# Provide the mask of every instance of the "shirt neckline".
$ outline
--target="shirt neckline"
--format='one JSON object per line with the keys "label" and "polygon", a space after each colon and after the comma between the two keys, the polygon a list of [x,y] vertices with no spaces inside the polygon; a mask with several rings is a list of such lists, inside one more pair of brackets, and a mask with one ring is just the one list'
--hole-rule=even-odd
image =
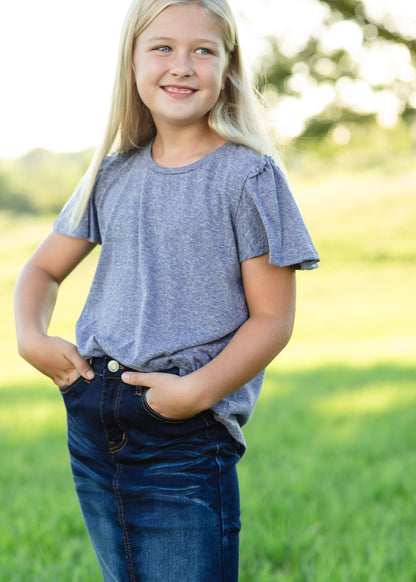
{"label": "shirt neckline", "polygon": [[166,167],[160,165],[154,161],[151,154],[152,140],[145,148],[144,155],[149,166],[154,172],[165,174],[178,174],[190,172],[195,170],[209,162],[211,158],[216,156],[221,153],[223,149],[230,146],[232,142],[226,142],[217,148],[213,150],[201,158],[187,165],[178,167]]}

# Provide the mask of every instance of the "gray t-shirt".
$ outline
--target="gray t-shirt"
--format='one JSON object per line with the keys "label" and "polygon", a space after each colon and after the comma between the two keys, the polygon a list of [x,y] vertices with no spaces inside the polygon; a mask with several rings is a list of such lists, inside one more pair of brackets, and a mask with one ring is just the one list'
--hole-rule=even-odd
{"label": "gray t-shirt", "polygon": [[[68,219],[79,191],[76,191],[54,223],[55,230],[63,234],[87,239],[102,246],[94,279],[84,308],[77,323],[76,334],[79,351],[85,357],[110,356],[124,365],[143,372],[162,371],[177,367],[184,376],[207,363],[221,351],[248,317],[241,276],[240,262],[268,253],[271,264],[306,269],[316,268],[319,259],[284,177],[270,157],[258,154],[246,147],[228,142],[189,166],[174,168],[161,167],[152,160],[150,145],[126,154],[109,156],[102,163],[88,206],[81,223],[72,233],[68,226]],[[245,444],[241,428],[250,417],[259,396],[264,373],[213,406],[216,418],[225,425],[236,440]]]}

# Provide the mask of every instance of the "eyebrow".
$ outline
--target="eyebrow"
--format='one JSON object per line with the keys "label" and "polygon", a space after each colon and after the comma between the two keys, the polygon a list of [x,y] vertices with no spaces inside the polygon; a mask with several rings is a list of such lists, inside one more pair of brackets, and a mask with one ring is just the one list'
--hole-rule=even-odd
{"label": "eyebrow", "polygon": [[[211,39],[202,38],[199,38],[195,39],[190,39],[197,44],[210,44],[218,47],[221,44],[216,41]],[[169,37],[162,36],[158,37],[154,37],[150,38],[145,41],[149,43],[158,42],[171,42],[175,40],[176,39]]]}

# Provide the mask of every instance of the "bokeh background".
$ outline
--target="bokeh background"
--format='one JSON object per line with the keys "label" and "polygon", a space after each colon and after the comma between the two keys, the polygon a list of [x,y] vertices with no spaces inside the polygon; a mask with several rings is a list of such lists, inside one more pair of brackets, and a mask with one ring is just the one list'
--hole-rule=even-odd
{"label": "bokeh background", "polygon": [[[415,544],[416,406],[416,199],[416,3],[412,0],[231,0],[241,30],[241,44],[254,81],[269,107],[270,119],[300,207],[322,259],[320,270],[298,274],[298,306],[296,327],[291,343],[269,368],[262,398],[245,432],[250,449],[240,464],[243,522],[241,541],[241,582],[416,582]],[[72,484],[65,445],[65,415],[58,390],[17,356],[15,344],[12,307],[13,286],[20,267],[50,228],[53,220],[87,166],[106,120],[120,29],[130,0],[75,0],[67,5],[52,0],[24,1],[0,5],[0,257],[0,433],[3,445],[0,454],[0,580],[22,582],[93,582],[101,578],[83,526]],[[97,256],[95,251],[63,285],[50,332],[74,340],[74,323],[85,299]]]}

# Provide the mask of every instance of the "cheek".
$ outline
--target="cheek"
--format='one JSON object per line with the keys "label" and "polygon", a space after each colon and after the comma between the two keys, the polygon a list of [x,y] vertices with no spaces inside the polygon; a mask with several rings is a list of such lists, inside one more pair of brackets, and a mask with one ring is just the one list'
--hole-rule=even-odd
{"label": "cheek", "polygon": [[140,65],[137,62],[137,69],[135,65],[135,71],[136,71],[133,75],[133,79],[139,93],[145,92],[154,85],[155,81],[155,77],[154,73],[151,69],[141,62]]}
{"label": "cheek", "polygon": [[134,73],[132,79],[133,86],[134,86],[141,100],[142,101],[146,104],[147,99],[146,92],[146,83],[143,83],[143,78],[141,74]]}
{"label": "cheek", "polygon": [[141,83],[140,79],[136,79],[135,82],[137,92],[142,102],[147,106],[148,106],[149,102],[151,99],[151,97],[148,90],[146,90],[146,85]]}
{"label": "cheek", "polygon": [[221,67],[210,67],[203,71],[201,76],[204,76],[205,82],[213,87],[217,87],[221,89],[225,81],[226,77],[224,73],[224,69]]}

